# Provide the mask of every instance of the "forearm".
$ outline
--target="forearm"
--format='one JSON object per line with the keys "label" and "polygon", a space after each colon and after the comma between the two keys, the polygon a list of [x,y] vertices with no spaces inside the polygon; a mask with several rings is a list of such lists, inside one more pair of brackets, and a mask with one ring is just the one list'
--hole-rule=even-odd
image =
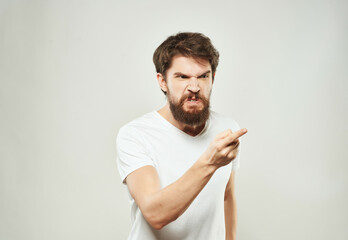
{"label": "forearm", "polygon": [[159,229],[178,218],[182,214],[185,212],[192,202],[208,182],[217,168],[207,164],[206,163],[202,156],[191,168],[187,170],[183,176],[173,183],[155,193],[147,199],[145,213],[144,215],[147,220],[154,228]]}
{"label": "forearm", "polygon": [[232,195],[228,195],[230,196],[225,196],[224,206],[225,214],[225,222],[226,236],[226,240],[235,240],[236,238],[236,234],[237,214],[236,198]]}

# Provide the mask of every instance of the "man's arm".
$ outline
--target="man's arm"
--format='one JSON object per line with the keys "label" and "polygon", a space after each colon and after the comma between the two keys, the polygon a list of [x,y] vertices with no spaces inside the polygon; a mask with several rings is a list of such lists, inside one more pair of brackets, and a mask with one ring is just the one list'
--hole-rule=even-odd
{"label": "man's arm", "polygon": [[232,171],[230,177],[230,178],[226,187],[224,201],[225,222],[226,236],[226,240],[235,240],[236,238],[236,233],[237,213],[236,200],[234,190],[234,177],[235,173],[236,172]]}
{"label": "man's arm", "polygon": [[238,149],[239,142],[238,138],[246,133],[246,129],[242,129],[233,133],[229,130],[217,135],[206,151],[196,162],[191,168],[187,170],[183,176],[173,183],[162,189],[160,187],[160,183],[158,175],[154,167],[150,166],[145,166],[133,172],[127,176],[126,180],[130,193],[134,199],[146,220],[154,229],[159,229],[178,218],[188,207],[208,182],[217,169],[228,164],[236,157]]}
{"label": "man's arm", "polygon": [[175,220],[184,212],[207,183],[214,173],[216,169],[212,166],[208,166],[201,161],[197,161],[181,178],[161,190],[159,178],[154,167],[150,166],[145,166],[133,172],[127,177],[126,181],[131,194],[135,200],[147,222],[155,229],[160,229],[169,223]]}

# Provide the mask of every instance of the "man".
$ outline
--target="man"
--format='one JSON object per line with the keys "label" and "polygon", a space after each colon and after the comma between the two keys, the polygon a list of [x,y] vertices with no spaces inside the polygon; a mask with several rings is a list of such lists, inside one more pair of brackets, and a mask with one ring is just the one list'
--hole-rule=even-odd
{"label": "man", "polygon": [[234,192],[234,171],[238,168],[239,162],[237,158],[239,139],[248,130],[239,128],[236,122],[209,110],[209,101],[219,56],[218,52],[213,46],[209,38],[199,33],[184,32],[167,38],[155,51],[153,58],[157,73],[157,79],[161,89],[167,97],[167,104],[160,110],[151,112],[127,124],[120,129],[117,139],[117,159],[118,167],[123,183],[127,185],[130,194],[132,226],[129,239],[151,240],[156,239],[177,240],[212,240],[235,239],[236,225],[236,208]]}

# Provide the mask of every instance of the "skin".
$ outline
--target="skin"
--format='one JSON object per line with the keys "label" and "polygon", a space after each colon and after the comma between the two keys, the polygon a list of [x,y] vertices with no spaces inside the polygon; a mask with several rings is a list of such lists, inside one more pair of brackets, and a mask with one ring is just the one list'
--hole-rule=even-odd
{"label": "skin", "polygon": [[[151,226],[156,229],[160,229],[176,219],[185,212],[192,202],[208,182],[218,168],[222,167],[230,163],[236,157],[238,152],[239,138],[248,131],[244,128],[233,133],[229,128],[217,135],[202,155],[197,160],[194,165],[185,172],[185,174],[176,181],[161,190],[158,174],[153,166],[145,166],[136,170],[127,176],[126,180],[130,193],[139,207],[144,217]],[[169,100],[177,102],[184,96],[192,96],[197,92],[209,99],[213,82],[210,63],[205,60],[199,60],[178,55],[173,57],[171,65],[166,74],[166,79],[158,72],[157,77],[159,85],[163,91],[170,92]],[[225,192],[224,204],[225,210],[226,234],[226,239],[235,239],[236,221],[236,207],[234,193],[234,173],[232,170]],[[205,122],[192,126],[176,121],[171,113],[168,101],[165,106],[158,111],[164,118],[176,127],[189,135],[194,136],[200,133],[204,127]],[[203,103],[199,101],[193,102],[186,101],[183,106],[184,110],[188,112],[197,111],[203,109]]]}

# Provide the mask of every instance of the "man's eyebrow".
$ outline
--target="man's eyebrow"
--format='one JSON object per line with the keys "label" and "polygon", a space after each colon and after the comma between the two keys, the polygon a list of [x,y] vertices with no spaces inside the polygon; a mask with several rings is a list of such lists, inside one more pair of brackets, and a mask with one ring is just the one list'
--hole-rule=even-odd
{"label": "man's eyebrow", "polygon": [[173,74],[178,76],[179,75],[183,75],[188,76],[185,74],[180,72],[176,72]]}
{"label": "man's eyebrow", "polygon": [[211,72],[210,70],[209,70],[205,72],[198,76],[201,76],[207,74]]}
{"label": "man's eyebrow", "polygon": [[[173,74],[177,76],[182,75],[187,76],[189,75],[180,72],[176,72]],[[197,76],[201,76],[207,74],[211,72],[210,70],[207,71]]]}

